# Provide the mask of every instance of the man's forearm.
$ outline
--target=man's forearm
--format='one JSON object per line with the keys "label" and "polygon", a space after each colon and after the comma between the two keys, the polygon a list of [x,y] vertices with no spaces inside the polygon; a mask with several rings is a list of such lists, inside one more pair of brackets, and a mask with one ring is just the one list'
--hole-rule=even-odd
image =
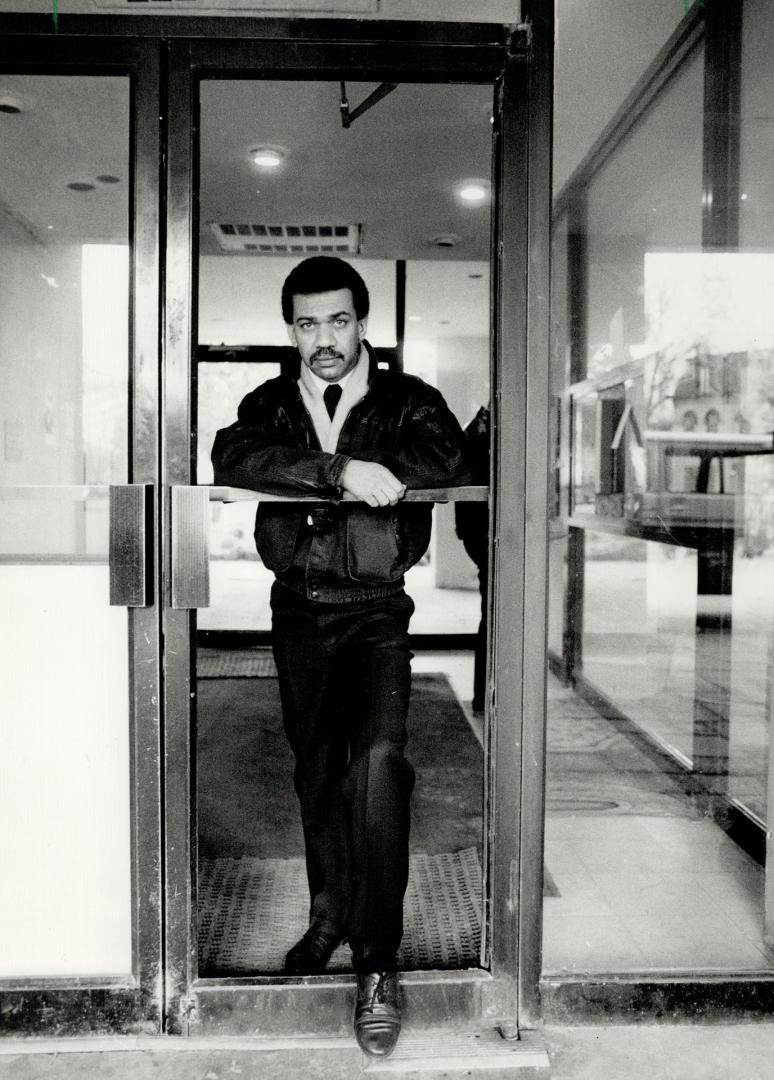
{"label": "man's forearm", "polygon": [[326,497],[334,496],[340,488],[341,474],[349,458],[344,455],[293,447],[265,445],[257,446],[249,437],[226,430],[217,434],[212,453],[212,458],[216,484],[280,494],[319,494]]}

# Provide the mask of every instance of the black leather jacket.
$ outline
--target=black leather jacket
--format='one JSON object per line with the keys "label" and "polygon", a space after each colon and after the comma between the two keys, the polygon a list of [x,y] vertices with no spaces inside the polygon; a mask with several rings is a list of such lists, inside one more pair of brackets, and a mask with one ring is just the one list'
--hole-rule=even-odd
{"label": "black leather jacket", "polygon": [[262,503],[257,510],[255,541],[263,562],[283,584],[318,602],[343,603],[389,595],[402,589],[404,573],[422,557],[430,540],[432,505],[419,503],[400,503],[395,507],[373,509],[361,503],[341,502],[340,476],[349,458],[377,462],[390,469],[410,489],[468,484],[471,478],[464,434],[439,392],[414,376],[380,370],[369,345],[369,390],[347,415],[335,453],[322,452],[310,415],[304,405],[295,379],[286,373],[257,387],[240,402],[237,422],[217,433],[212,452],[216,484],[281,494],[318,495],[333,502],[319,505]]}

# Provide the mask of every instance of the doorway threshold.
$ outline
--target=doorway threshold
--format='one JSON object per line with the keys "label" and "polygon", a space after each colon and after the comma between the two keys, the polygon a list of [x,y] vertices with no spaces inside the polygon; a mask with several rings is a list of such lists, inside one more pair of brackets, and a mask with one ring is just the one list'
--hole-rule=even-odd
{"label": "doorway threshold", "polygon": [[410,1031],[402,1033],[396,1048],[388,1058],[371,1060],[363,1072],[367,1074],[397,1074],[403,1077],[417,1074],[428,1080],[433,1076],[453,1076],[458,1073],[475,1076],[481,1080],[489,1076],[503,1078],[514,1074],[524,1079],[533,1074],[524,1070],[534,1070],[534,1076],[546,1076],[545,1070],[551,1067],[548,1052],[540,1036],[533,1032],[526,1032],[518,1039],[505,1039],[495,1030],[461,1031]]}
{"label": "doorway threshold", "polygon": [[[295,1039],[300,1036],[350,1037],[356,994],[356,980],[353,974],[327,973],[298,979],[280,976],[229,977],[217,979],[198,979],[193,983],[188,1022],[188,1038],[254,1035],[259,1032],[265,1037]],[[480,1029],[484,1012],[483,998],[494,984],[489,972],[481,968],[400,972],[403,1006],[404,1032],[437,1030],[448,1033],[451,1017],[458,1017],[461,1028]]]}

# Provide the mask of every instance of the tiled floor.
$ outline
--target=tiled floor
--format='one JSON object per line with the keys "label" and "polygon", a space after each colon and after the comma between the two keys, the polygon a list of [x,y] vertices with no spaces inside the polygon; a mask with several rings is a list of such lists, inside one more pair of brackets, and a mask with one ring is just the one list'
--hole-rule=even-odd
{"label": "tiled floor", "polygon": [[763,945],[763,870],[716,825],[701,815],[680,787],[679,778],[659,771],[655,763],[576,695],[550,679],[548,715],[548,810],[546,822],[546,860],[560,895],[544,900],[544,972],[549,973],[660,971],[763,971],[774,967],[774,958]]}

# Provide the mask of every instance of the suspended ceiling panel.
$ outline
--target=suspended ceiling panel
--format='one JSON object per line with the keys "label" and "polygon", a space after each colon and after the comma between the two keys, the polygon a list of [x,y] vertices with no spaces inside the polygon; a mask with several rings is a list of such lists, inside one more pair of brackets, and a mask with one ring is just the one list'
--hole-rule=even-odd
{"label": "suspended ceiling panel", "polygon": [[[486,184],[491,172],[492,90],[486,86],[403,84],[344,129],[340,117],[340,86],[338,82],[220,81],[205,81],[201,87],[201,242],[203,254],[217,254],[221,249],[213,234],[211,222],[237,222],[277,228],[288,222],[325,222],[362,227],[359,252],[369,258],[433,258],[488,259],[491,203],[465,206],[456,195],[460,183],[475,178]],[[260,145],[279,146],[287,153],[283,165],[272,172],[260,171],[253,163],[250,150]],[[346,83],[347,98],[353,108],[376,88],[373,83]],[[449,246],[439,246],[438,238],[450,237]]]}

